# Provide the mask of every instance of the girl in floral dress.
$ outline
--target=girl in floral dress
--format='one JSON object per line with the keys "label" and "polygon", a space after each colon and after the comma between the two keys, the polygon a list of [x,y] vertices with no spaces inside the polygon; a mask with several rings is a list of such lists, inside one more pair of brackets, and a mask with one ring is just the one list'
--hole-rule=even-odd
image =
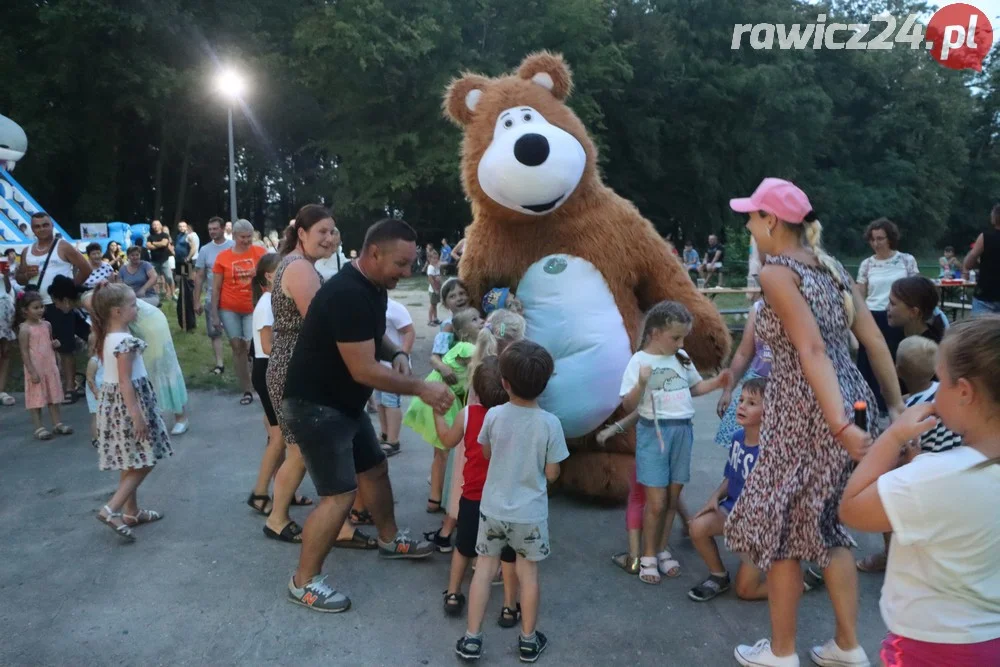
{"label": "girl in floral dress", "polygon": [[148,378],[142,355],[146,343],[130,333],[129,326],[138,316],[137,301],[134,293],[127,285],[116,283],[97,289],[92,298],[93,325],[96,336],[96,348],[101,354],[105,380],[99,388],[97,421],[99,462],[100,470],[121,470],[119,485],[115,493],[98,514],[97,519],[107,525],[126,541],[134,541],[133,527],[162,519],[162,514],[152,510],[138,508],[136,490],[159,459],[172,454],[166,427],[160,414],[154,389]]}
{"label": "girl in floral dress", "polygon": [[799,667],[795,643],[797,607],[802,590],[801,560],[811,560],[822,567],[836,618],[835,639],[812,649],[811,658],[815,664],[864,667],[870,664],[856,637],[857,575],[851,551],[853,540],[838,520],[837,509],[855,461],[860,460],[871,441],[869,433],[854,425],[852,412],[855,401],[868,402],[868,428],[873,431],[878,419],[875,398],[850,356],[851,331],[868,350],[887,404],[894,410],[902,407],[898,381],[889,351],[863,299],[840,264],[821,249],[820,228],[806,194],[789,181],[766,178],[750,198],[731,200],[734,211],[749,214],[748,228],[767,262],[759,277],[765,300],[756,322],[757,332],[772,350],[772,363],[760,436],[761,455],[726,523],[725,534],[730,551],[746,553],[756,566],[767,573],[772,638],[736,647],[735,656],[740,664],[768,667]]}

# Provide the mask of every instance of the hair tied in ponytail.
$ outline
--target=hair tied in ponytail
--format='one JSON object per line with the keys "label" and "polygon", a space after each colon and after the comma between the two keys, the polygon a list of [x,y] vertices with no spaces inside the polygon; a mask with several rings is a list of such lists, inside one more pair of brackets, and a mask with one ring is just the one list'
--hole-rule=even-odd
{"label": "hair tied in ponytail", "polygon": [[816,221],[817,217],[814,211],[810,210],[803,218],[804,222],[811,223]]}

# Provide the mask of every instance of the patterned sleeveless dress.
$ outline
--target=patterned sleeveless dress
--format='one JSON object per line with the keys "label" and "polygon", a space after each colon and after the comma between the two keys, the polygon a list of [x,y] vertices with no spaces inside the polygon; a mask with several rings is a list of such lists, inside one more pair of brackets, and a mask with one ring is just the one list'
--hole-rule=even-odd
{"label": "patterned sleeveless dress", "polygon": [[[293,299],[285,295],[282,290],[282,280],[284,271],[293,261],[306,259],[301,254],[293,253],[284,258],[275,273],[272,286],[272,307],[274,319],[272,330],[272,348],[266,372],[267,389],[286,443],[297,444],[294,437],[285,424],[281,404],[285,387],[288,365],[296,344],[303,320]],[[317,276],[322,283],[322,278],[317,271]]]}
{"label": "patterned sleeveless dress", "polygon": [[[774,561],[789,559],[810,560],[824,568],[828,565],[830,548],[857,546],[838,518],[839,503],[854,465],[846,450],[834,440],[812,389],[803,372],[798,353],[773,309],[765,303],[756,320],[756,331],[772,350],[773,360],[764,402],[765,407],[760,434],[761,455],[725,525],[726,542],[730,551],[747,553],[756,565],[766,572]],[[875,397],[850,356],[849,330],[838,281],[823,267],[811,267],[784,256],[768,257],[766,263],[789,267],[799,275],[801,292],[812,312],[836,372],[843,400],[845,418],[853,419],[853,404],[859,400],[867,401],[869,432],[874,433],[878,419]],[[840,284],[852,284],[847,273],[838,265]]]}

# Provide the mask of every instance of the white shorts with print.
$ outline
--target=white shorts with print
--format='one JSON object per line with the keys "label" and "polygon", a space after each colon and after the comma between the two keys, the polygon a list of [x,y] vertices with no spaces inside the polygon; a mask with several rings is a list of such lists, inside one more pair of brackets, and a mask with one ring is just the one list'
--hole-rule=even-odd
{"label": "white shorts with print", "polygon": [[480,512],[480,517],[476,548],[477,554],[498,559],[504,546],[509,545],[519,557],[532,561],[541,561],[549,556],[550,551],[547,521],[530,524],[507,522],[489,518]]}

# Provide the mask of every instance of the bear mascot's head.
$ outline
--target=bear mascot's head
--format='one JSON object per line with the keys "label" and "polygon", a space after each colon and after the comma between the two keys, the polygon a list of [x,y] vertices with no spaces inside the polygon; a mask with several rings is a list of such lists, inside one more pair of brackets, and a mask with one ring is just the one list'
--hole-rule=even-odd
{"label": "bear mascot's head", "polygon": [[570,72],[560,55],[543,52],[527,56],[515,74],[494,79],[469,73],[451,83],[444,98],[445,114],[463,130],[462,181],[472,204],[473,222],[468,228],[459,272],[475,302],[493,289],[508,289],[516,293],[528,324],[526,336],[544,346],[554,356],[556,371],[539,402],[561,420],[572,454],[563,466],[562,487],[590,496],[623,499],[633,463],[634,439],[630,432],[618,435],[599,447],[593,435],[613,417],[621,417],[620,392],[624,371],[640,339],[644,312],[662,300],[682,302],[693,315],[693,328],[684,348],[701,370],[717,369],[730,351],[729,331],[713,305],[699,293],[670,247],[633,205],[604,185],[598,172],[596,149],[582,123],[565,102],[573,87]]}

